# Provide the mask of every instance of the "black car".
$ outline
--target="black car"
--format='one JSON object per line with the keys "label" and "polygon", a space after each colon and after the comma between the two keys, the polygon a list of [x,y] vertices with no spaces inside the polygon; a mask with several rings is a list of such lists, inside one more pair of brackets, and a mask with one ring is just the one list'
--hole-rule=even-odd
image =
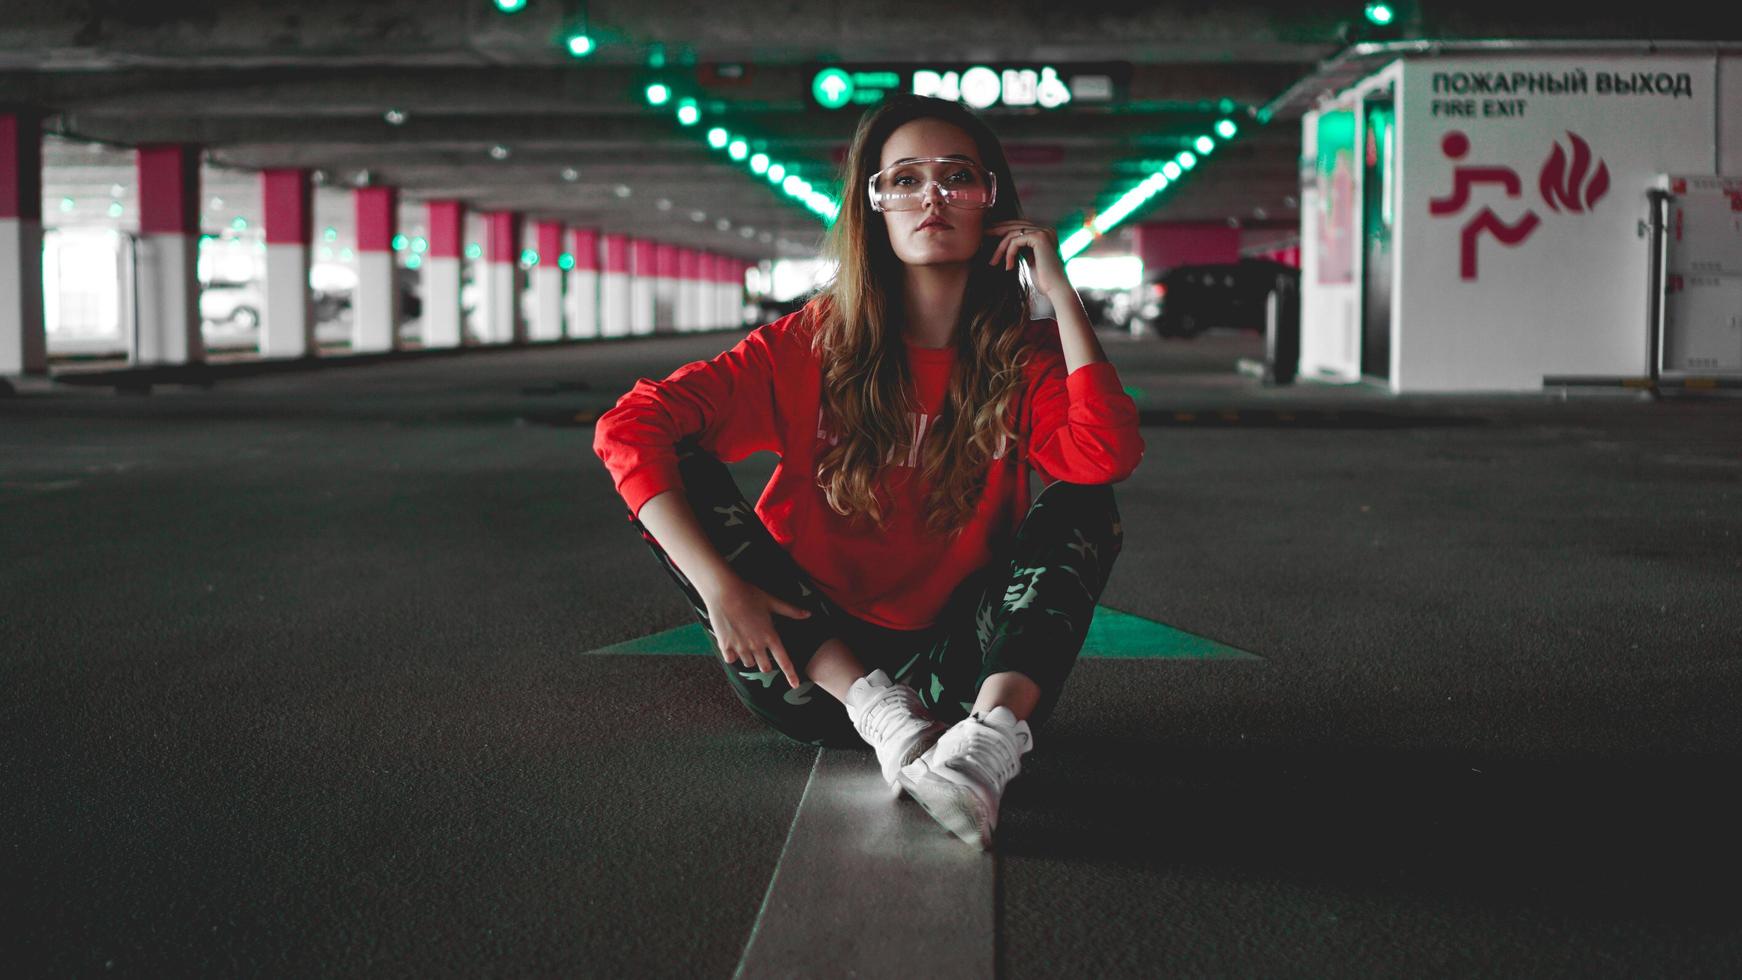
{"label": "black car", "polygon": [[1265,259],[1243,259],[1236,263],[1181,266],[1146,275],[1138,317],[1163,337],[1195,337],[1211,327],[1264,331],[1266,327],[1266,300],[1280,279],[1292,278],[1298,288],[1299,270],[1289,265]]}

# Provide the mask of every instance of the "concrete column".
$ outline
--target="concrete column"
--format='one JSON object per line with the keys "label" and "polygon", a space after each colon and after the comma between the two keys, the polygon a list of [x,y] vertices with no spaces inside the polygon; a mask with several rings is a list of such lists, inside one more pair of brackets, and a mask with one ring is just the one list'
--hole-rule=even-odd
{"label": "concrete column", "polygon": [[670,251],[668,278],[670,328],[673,332],[689,332],[690,328],[688,313],[686,307],[684,273],[685,255],[689,250],[681,246],[673,246]]}
{"label": "concrete column", "polygon": [[41,215],[42,142],[40,117],[27,112],[0,113],[0,375],[48,374],[42,267],[43,239]]}
{"label": "concrete column", "polygon": [[726,257],[723,263],[721,288],[722,326],[732,329],[741,328],[744,324],[744,276],[749,264],[741,259]]}
{"label": "concrete column", "polygon": [[559,264],[563,249],[563,224],[556,221],[536,221],[535,226],[535,247],[539,260],[532,270],[534,298],[534,320],[530,330],[533,341],[560,341],[564,335],[563,283],[564,273]]}
{"label": "concrete column", "polygon": [[400,317],[399,291],[397,286],[393,240],[397,233],[397,189],[390,187],[365,187],[353,191],[356,221],[358,283],[353,299],[352,347],[354,352],[374,352],[394,350],[398,347],[398,328]]}
{"label": "concrete column", "polygon": [[598,234],[594,229],[572,229],[570,235],[570,250],[574,263],[568,274],[567,302],[568,308],[568,335],[572,338],[594,338],[600,334]]}
{"label": "concrete column", "polygon": [[136,277],[138,298],[137,334],[131,349],[133,364],[177,364],[202,363],[205,359],[200,313],[197,262],[199,240],[200,184],[198,148],[185,143],[139,146],[136,155],[140,201],[140,239],[138,244]]}
{"label": "concrete column", "polygon": [[518,262],[521,251],[521,216],[518,212],[500,211],[486,214],[486,236],[483,291],[484,333],[495,344],[523,344],[526,339],[525,325],[521,312],[521,278]]}
{"label": "concrete column", "polygon": [[692,332],[702,328],[704,319],[702,312],[702,282],[700,278],[700,253],[696,250],[684,248],[678,252],[679,323],[682,330]]}
{"label": "concrete column", "polygon": [[699,251],[696,258],[697,266],[696,278],[697,284],[697,330],[713,330],[717,325],[718,294],[717,273],[715,266],[716,258],[712,252]]}
{"label": "concrete column", "polygon": [[464,205],[457,200],[432,200],[427,204],[428,245],[423,266],[422,343],[427,348],[453,348],[463,346],[463,318],[461,297],[464,226]]}
{"label": "concrete column", "polygon": [[317,354],[313,300],[309,282],[312,238],[312,192],[309,169],[271,169],[262,172],[262,184],[266,246],[265,308],[258,349],[263,357],[297,358]]}
{"label": "concrete column", "polygon": [[730,257],[716,254],[713,258],[709,280],[709,299],[710,323],[713,328],[717,329],[728,324],[729,320],[726,314],[726,282]]}
{"label": "concrete column", "polygon": [[631,248],[627,236],[619,234],[606,234],[602,236],[603,264],[600,283],[601,309],[600,335],[605,337],[626,336],[632,332],[633,312],[633,287],[630,266]]}
{"label": "concrete column", "polygon": [[645,335],[653,333],[655,328],[655,293],[656,259],[655,242],[631,238],[631,333],[635,335]]}
{"label": "concrete column", "polygon": [[676,289],[676,245],[660,243],[655,246],[654,260],[655,276],[655,332],[675,332],[674,320]]}

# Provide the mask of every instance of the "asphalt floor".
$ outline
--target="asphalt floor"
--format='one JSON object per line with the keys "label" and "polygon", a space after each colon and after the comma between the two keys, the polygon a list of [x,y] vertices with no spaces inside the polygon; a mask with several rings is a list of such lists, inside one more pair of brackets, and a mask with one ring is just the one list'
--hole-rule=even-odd
{"label": "asphalt floor", "polygon": [[[742,331],[484,352],[122,392],[111,386],[29,385],[0,402],[0,953],[11,975],[410,975],[732,976],[740,970],[819,754],[766,729],[737,702],[710,658],[594,653],[695,619],[630,525],[591,444],[591,420],[634,382],[729,347]],[[1258,659],[1084,658],[1002,805],[989,919],[981,908],[881,937],[892,951],[989,942],[998,976],[1742,976],[1742,816],[1732,795],[1742,743],[1742,400],[1595,391],[1396,398],[1370,385],[1265,386],[1234,367],[1260,350],[1249,334],[1176,341],[1105,335],[1105,348],[1143,412],[1146,460],[1117,490],[1126,542],[1101,604],[1255,654]],[[799,922],[823,949],[875,923]],[[753,500],[776,462],[761,455],[731,467]],[[871,874],[838,885],[874,893],[899,879]]]}

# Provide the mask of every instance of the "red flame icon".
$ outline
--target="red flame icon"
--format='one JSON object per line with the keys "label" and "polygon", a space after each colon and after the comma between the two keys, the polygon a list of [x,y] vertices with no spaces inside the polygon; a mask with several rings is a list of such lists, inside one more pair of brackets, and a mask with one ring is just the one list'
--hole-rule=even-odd
{"label": "red flame icon", "polygon": [[1585,177],[1594,157],[1589,146],[1580,136],[1568,131],[1572,147],[1572,162],[1569,170],[1566,154],[1557,140],[1539,178],[1539,187],[1545,203],[1552,209],[1560,212],[1563,204],[1566,210],[1577,213],[1589,210],[1607,193],[1610,185],[1609,173],[1605,163],[1600,160],[1587,185]]}

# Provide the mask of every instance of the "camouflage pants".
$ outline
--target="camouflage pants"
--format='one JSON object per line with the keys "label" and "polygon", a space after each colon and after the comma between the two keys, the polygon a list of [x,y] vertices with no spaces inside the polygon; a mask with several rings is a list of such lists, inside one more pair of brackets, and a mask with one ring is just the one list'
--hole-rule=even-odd
{"label": "camouflage pants", "polygon": [[[961,582],[930,628],[911,631],[894,630],[857,619],[823,595],[766,529],[722,462],[688,439],[677,447],[686,498],[707,536],[738,575],[775,596],[814,612],[803,621],[774,614],[773,625],[801,678],[800,687],[790,689],[778,668],[765,673],[715,656],[735,694],[749,710],[791,739],[815,746],[863,746],[841,704],[806,677],[805,666],[826,640],[839,637],[869,670],[879,668],[915,688],[933,716],[950,724],[967,716],[986,676],[1015,670],[1034,680],[1042,693],[1028,723],[1038,731],[1052,711],[1083,644],[1094,610],[1123,542],[1112,485],[1048,484],[1034,499],[1015,536],[998,558]],[[713,636],[704,600],[639,520],[631,513],[628,518],[686,596],[704,628]]]}

